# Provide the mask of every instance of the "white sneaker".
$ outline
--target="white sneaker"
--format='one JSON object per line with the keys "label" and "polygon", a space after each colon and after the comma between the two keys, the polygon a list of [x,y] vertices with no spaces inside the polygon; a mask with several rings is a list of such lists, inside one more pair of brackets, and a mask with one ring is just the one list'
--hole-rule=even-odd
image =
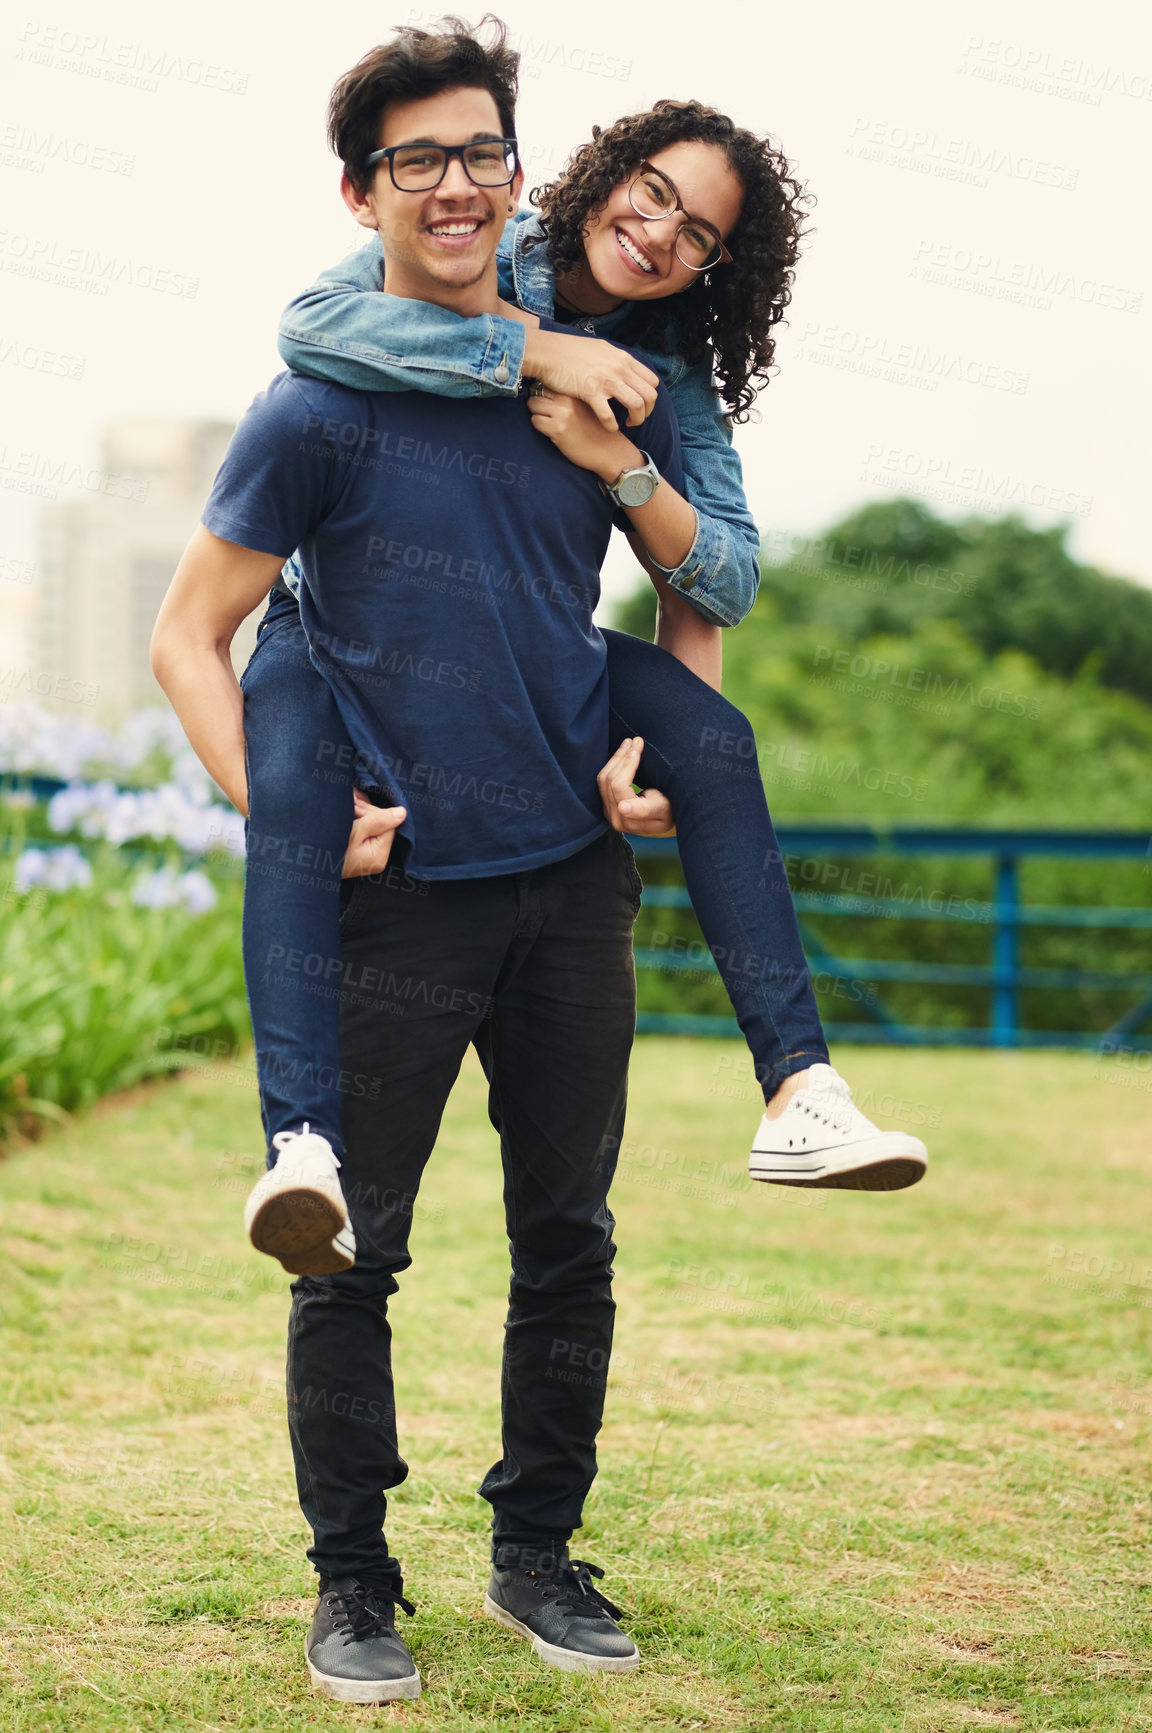
{"label": "white sneaker", "polygon": [[762,1118],[750,1155],[749,1170],[753,1179],[786,1185],[884,1191],[910,1187],[924,1176],[928,1154],[922,1141],[906,1133],[881,1131],[854,1105],[848,1085],[830,1064],[818,1063],[805,1072],[806,1086],[795,1093],[777,1119]]}
{"label": "white sneaker", "polygon": [[301,1133],[287,1131],[276,1134],[272,1141],[279,1155],[275,1165],[255,1184],[245,1207],[245,1226],[252,1244],[259,1250],[278,1259],[289,1274],[316,1275],[335,1273],[351,1268],[355,1260],[355,1241],[338,1175],[339,1162],[326,1138],[311,1132],[306,1122]]}

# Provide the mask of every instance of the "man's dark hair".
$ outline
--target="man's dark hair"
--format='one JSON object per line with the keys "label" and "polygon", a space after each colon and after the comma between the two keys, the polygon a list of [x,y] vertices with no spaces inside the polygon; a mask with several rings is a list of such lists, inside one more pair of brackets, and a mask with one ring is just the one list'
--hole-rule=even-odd
{"label": "man's dark hair", "polygon": [[[493,15],[486,14],[475,29],[457,16],[445,16],[435,31],[399,26],[392,42],[371,49],[334,87],[328,109],[328,140],[356,191],[364,194],[373,176],[364,166],[368,155],[378,147],[381,116],[390,103],[429,97],[450,89],[479,88],[491,93],[498,110],[502,136],[515,138],[515,107],[518,91],[519,54],[507,45],[507,27]],[[479,32],[491,26],[490,41],[481,40]]]}

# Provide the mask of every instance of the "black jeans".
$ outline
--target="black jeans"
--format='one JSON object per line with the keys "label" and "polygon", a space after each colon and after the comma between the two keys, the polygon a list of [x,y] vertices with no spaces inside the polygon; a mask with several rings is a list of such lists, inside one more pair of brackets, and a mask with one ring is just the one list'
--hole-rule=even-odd
{"label": "black jeans", "polygon": [[342,919],[341,1061],[345,1078],[343,1184],[357,1241],[356,1267],[342,1274],[294,1281],[287,1368],[289,1423],[301,1506],[315,1537],[309,1555],[320,1574],[387,1578],[395,1568],[383,1536],[387,1492],[408,1474],[397,1443],[387,1306],[406,1267],[413,1202],[438,1133],[443,1109],[469,1043],[475,1043],[490,1084],[489,1112],[500,1135],[511,1274],[502,1374],[502,1453],[479,1490],[494,1507],[494,1538],[535,1544],[566,1539],[577,1525],[594,1475],[613,1327],[611,1280],[614,1223],[606,1201],[623,1127],[628,1062],[636,1021],[631,937],[642,888],[628,844],[609,832],[575,856],[537,871],[478,880],[418,883],[395,872],[351,883]]}
{"label": "black jeans", "polygon": [[[308,1122],[341,1152],[342,1074],[334,989],[340,980],[338,890],[352,812],[354,754],[329,686],[311,663],[296,603],[274,591],[255,651],[243,676],[245,734],[251,773],[244,921],[244,957],[268,1150],[274,1134]],[[748,1044],[767,1100],[788,1074],[828,1057],[784,863],[765,801],[752,726],[742,714],[665,651],[628,635],[605,631],[611,710],[603,760],[630,734],[647,742],[639,779],[669,795],[676,815],[680,856],[694,909]]]}

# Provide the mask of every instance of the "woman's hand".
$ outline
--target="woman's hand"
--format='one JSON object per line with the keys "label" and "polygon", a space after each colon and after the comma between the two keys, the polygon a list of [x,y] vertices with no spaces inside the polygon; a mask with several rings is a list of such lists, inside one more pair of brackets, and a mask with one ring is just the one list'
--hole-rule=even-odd
{"label": "woman's hand", "polygon": [[574,396],[539,386],[528,399],[528,407],[534,428],[552,441],[564,456],[577,466],[597,474],[606,483],[613,483],[624,469],[642,467],[645,460],[640,451],[613,424],[611,433],[606,431],[587,404]]}
{"label": "woman's hand", "polygon": [[388,863],[395,833],[407,815],[404,807],[381,808],[374,805],[357,789],[354,793],[354,820],[342,870],[342,877],[371,876],[382,872]]}
{"label": "woman's hand", "polygon": [[628,412],[627,425],[638,426],[654,411],[659,376],[625,350],[603,340],[541,330],[537,327],[528,329],[522,366],[523,378],[537,379],[556,393],[577,398],[590,408],[596,420],[609,433],[617,433],[617,421],[610,400],[614,399]]}
{"label": "woman's hand", "polygon": [[620,832],[650,836],[670,836],[675,834],[675,819],[670,803],[665,795],[651,787],[638,796],[633,787],[643,750],[643,739],[637,737],[624,740],[597,778],[605,815],[612,828]]}

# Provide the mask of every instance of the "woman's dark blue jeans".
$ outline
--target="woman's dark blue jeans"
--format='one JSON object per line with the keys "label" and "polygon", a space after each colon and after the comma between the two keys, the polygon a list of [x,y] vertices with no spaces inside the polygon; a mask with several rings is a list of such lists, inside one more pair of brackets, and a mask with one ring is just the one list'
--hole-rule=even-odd
{"label": "woman's dark blue jeans", "polygon": [[[243,680],[250,797],[243,946],[266,1139],[307,1122],[340,1152],[343,1100],[368,1084],[341,1069],[338,1020],[341,969],[338,886],[352,818],[353,752],[330,689],[311,662],[295,601],[275,591]],[[607,631],[611,725],[605,761],[627,735],[645,740],[639,780],[666,793],[675,811],[680,856],[691,902],[748,1044],[767,1101],[787,1075],[828,1057],[781,853],[769,817],[751,727],[743,714],[662,649],[634,637]]]}
{"label": "woman's dark blue jeans", "polygon": [[768,811],[751,724],[740,711],[668,653],[637,637],[605,630],[610,681],[611,751],[627,736],[640,736],[646,744],[639,768],[639,784],[660,789],[671,800],[684,879],[694,911],[751,1052],[766,1102],[789,1074],[829,1058],[784,863]]}

